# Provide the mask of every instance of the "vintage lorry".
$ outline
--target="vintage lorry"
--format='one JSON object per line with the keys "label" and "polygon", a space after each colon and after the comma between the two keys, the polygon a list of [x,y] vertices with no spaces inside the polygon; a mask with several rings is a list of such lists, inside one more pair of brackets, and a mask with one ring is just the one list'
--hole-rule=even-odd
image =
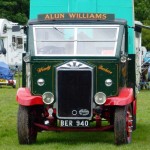
{"label": "vintage lorry", "polygon": [[27,47],[26,52],[23,56],[22,83],[22,87],[18,89],[16,98],[19,105],[17,125],[19,144],[31,144],[36,142],[37,133],[43,131],[95,131],[101,131],[114,130],[115,145],[131,143],[132,131],[136,129],[136,59],[134,17],[134,9],[133,0],[104,0],[55,0],[30,0],[30,19],[27,26]]}

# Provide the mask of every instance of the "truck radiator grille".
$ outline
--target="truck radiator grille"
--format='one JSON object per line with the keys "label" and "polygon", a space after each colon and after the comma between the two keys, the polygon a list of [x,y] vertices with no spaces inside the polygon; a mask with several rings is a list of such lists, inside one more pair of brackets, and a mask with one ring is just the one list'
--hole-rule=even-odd
{"label": "truck radiator grille", "polygon": [[57,68],[57,86],[56,84],[57,90],[57,114],[58,118],[69,118],[73,119],[82,118],[90,118],[91,116],[91,111],[92,91],[92,86],[93,88],[92,81],[92,71],[89,67],[89,69],[61,69],[61,66],[58,70]]}

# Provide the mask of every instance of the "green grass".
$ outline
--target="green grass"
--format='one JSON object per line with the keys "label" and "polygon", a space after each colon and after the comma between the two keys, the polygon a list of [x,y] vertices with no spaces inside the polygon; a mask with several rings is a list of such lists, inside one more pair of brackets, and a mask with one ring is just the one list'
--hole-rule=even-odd
{"label": "green grass", "polygon": [[150,90],[145,90],[141,91],[138,95],[137,118],[137,130],[133,132],[132,137],[132,143],[127,145],[118,146],[114,145],[114,136],[113,132],[46,132],[38,133],[37,143],[32,145],[19,145],[18,143],[16,126],[18,105],[16,101],[16,95],[17,89],[13,89],[12,87],[3,87],[1,88],[0,89],[0,150],[29,150],[33,149],[38,150],[50,150],[48,149],[55,150],[101,150],[107,149],[107,150],[111,149],[124,150],[136,149],[142,150],[140,149],[149,150],[150,148],[150,104],[149,106],[150,100]]}

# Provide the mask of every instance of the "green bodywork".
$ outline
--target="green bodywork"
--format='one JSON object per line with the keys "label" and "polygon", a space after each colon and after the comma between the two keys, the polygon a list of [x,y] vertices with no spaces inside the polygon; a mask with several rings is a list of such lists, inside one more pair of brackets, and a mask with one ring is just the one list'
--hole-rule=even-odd
{"label": "green bodywork", "polygon": [[[77,59],[78,61],[85,62],[88,64],[92,65],[94,68],[94,93],[99,92],[99,91],[103,92],[108,96],[117,95],[118,93],[119,77],[119,65],[117,59],[107,60],[88,59],[82,58],[84,59]],[[36,95],[40,95],[44,93],[46,91],[50,91],[54,93],[55,93],[55,80],[56,82],[55,71],[56,67],[60,65],[65,62],[67,62],[72,59],[63,59],[55,60],[55,61],[50,59],[49,61],[45,61],[43,57],[42,60],[38,58],[33,58],[33,62],[31,66],[31,73],[32,71],[31,78],[31,88],[32,94]],[[37,85],[37,81],[39,78],[43,78],[45,81],[45,85],[41,87]],[[109,87],[108,88],[105,84],[105,80],[107,79],[112,79],[113,83],[113,85]]]}
{"label": "green bodywork", "polygon": [[[83,56],[78,57],[76,56],[64,56],[66,57],[60,56],[35,56],[34,50],[33,35],[33,29],[31,24],[29,27],[28,50],[28,54],[29,52],[31,56],[31,61],[29,62],[30,66],[30,71],[31,89],[31,93],[34,95],[41,95],[45,92],[47,91],[51,91],[55,96],[56,92],[56,89],[55,91],[56,85],[56,74],[55,76],[56,71],[56,67],[61,65],[63,63],[70,62],[68,61],[76,60],[87,64],[88,65],[93,66],[94,70],[94,75],[93,77],[94,83],[93,87],[94,91],[93,90],[94,95],[98,92],[104,92],[108,97],[110,96],[114,96],[118,95],[119,91],[119,88],[122,87],[126,86],[127,78],[127,62],[125,63],[121,63],[120,61],[122,44],[124,31],[127,33],[126,23],[125,25],[120,25],[118,39],[115,56],[99,57]],[[37,80],[41,78],[45,80],[45,82],[44,86],[40,86],[37,84]],[[110,87],[105,85],[105,81],[106,79],[110,79],[114,82],[113,83]],[[24,73],[23,78],[23,86],[26,87],[26,73]],[[128,42],[124,43],[124,48],[127,53],[128,51],[128,45],[127,47]],[[128,39],[127,34],[126,33],[126,38],[125,42]]]}
{"label": "green bodywork", "polygon": [[[76,57],[68,56],[64,57],[62,56],[58,57],[42,56],[35,56],[34,49],[33,32],[33,28],[34,22],[29,24],[28,33],[28,43],[27,52],[30,54],[31,58],[29,63],[30,67],[31,93],[34,95],[42,95],[44,92],[49,91],[56,94],[56,67],[62,64],[70,61],[75,60],[86,63],[88,65],[93,66],[94,70],[94,75],[93,77],[94,81],[93,90],[94,88],[93,94],[95,95],[96,92],[103,92],[108,96],[106,97],[118,95],[120,87],[126,87],[126,86],[134,88],[135,78],[132,74],[135,73],[135,65],[131,65],[135,63],[134,32],[133,28],[129,28],[128,26],[134,26],[133,4],[132,0],[125,1],[127,0],[111,0],[113,1],[105,0],[106,1],[98,0],[66,0],[57,0],[53,1],[49,0],[30,0],[30,19],[37,19],[37,14],[64,13],[68,13],[72,12],[75,13],[79,12],[90,13],[103,13],[114,14],[116,19],[117,18],[123,19],[127,21],[127,24],[120,23],[118,42],[116,49],[116,53],[115,57]],[[129,61],[130,66],[128,71],[128,60],[125,64],[120,62],[121,54],[121,50],[123,38],[123,33],[125,33],[125,41],[124,45],[125,49],[125,53],[133,56],[130,62]],[[26,65],[23,61],[23,87],[27,87]],[[37,80],[41,78],[45,80],[45,86],[38,86]],[[105,85],[105,80],[110,78],[113,82],[111,87]],[[128,72],[130,71],[129,76],[131,74],[133,79],[128,78]],[[41,25],[39,21],[35,21],[35,24]],[[60,24],[55,21],[54,23],[50,22],[53,24]],[[111,21],[110,24],[114,24]],[[72,22],[68,24],[73,24]]]}

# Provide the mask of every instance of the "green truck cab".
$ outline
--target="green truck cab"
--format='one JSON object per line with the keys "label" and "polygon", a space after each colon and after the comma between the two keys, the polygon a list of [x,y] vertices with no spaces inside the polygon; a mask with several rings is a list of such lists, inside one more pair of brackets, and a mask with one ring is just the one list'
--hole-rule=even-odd
{"label": "green truck cab", "polygon": [[[36,2],[35,0],[31,0],[30,3],[31,8],[30,19],[27,26],[27,49],[25,54],[23,54],[23,74],[22,87],[17,90],[17,101],[19,105],[18,116],[18,138],[20,144],[30,144],[35,142],[37,137],[37,133],[43,131],[101,131],[114,130],[115,140],[115,144],[126,144],[131,142],[132,132],[136,127],[136,93],[135,84],[136,80],[135,69],[134,29],[130,28],[133,24],[133,8],[132,1],[128,4],[126,1],[122,2],[118,1],[117,5],[113,3],[109,4],[101,0],[93,1],[86,0],[82,1],[76,0],[74,2],[69,0],[57,0],[56,2],[48,1]],[[122,11],[123,16],[119,16]],[[120,6],[121,10],[116,9]],[[90,8],[91,4],[94,7]],[[128,11],[129,15],[126,14]]]}

